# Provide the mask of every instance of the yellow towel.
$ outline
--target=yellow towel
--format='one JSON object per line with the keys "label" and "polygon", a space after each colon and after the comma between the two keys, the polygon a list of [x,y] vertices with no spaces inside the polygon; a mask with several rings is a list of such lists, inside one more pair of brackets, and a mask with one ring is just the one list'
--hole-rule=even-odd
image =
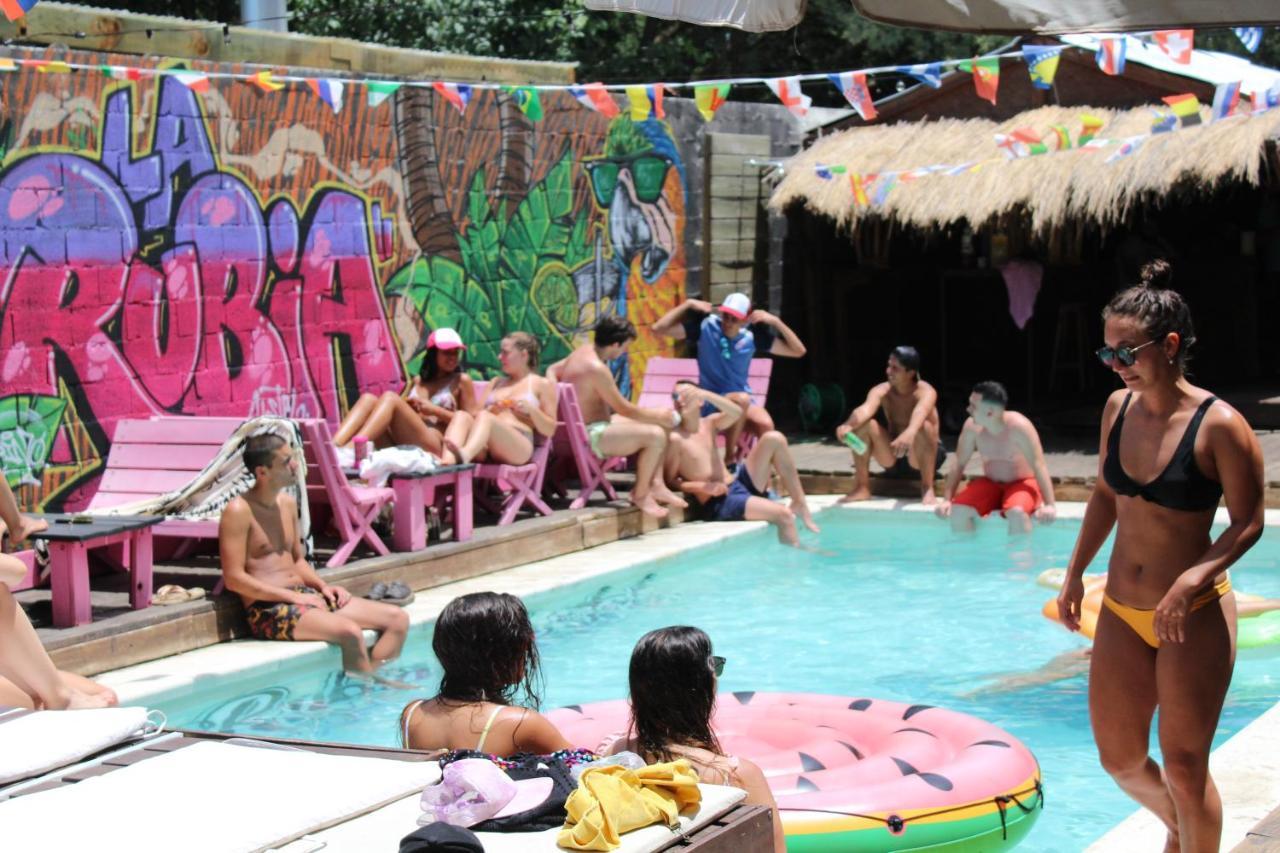
{"label": "yellow towel", "polygon": [[578,787],[566,801],[567,820],[557,839],[557,845],[568,849],[610,851],[620,846],[620,834],[658,822],[671,826],[677,824],[679,812],[700,802],[701,793],[697,786],[698,777],[687,760],[681,759],[674,762],[649,765],[634,771],[615,765],[587,769],[581,776]]}

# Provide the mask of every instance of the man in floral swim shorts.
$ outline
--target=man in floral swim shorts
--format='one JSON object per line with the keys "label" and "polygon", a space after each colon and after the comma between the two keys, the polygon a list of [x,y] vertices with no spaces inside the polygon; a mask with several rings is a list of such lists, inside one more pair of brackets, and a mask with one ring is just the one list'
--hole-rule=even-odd
{"label": "man in floral swim shorts", "polygon": [[[1037,431],[1031,421],[1019,413],[1007,410],[1008,393],[999,382],[990,381],[977,384],[972,391],[968,408],[970,415],[963,427],[958,443],[955,463],[946,477],[943,500],[936,510],[938,517],[950,518],[953,531],[973,531],[978,519],[998,510],[1007,521],[1010,534],[1030,532],[1033,519],[1047,524],[1057,517],[1053,489]],[[972,480],[956,495],[965,466],[974,452],[980,453],[985,475]]]}
{"label": "man in floral swim shorts", "polygon": [[[219,541],[225,586],[242,597],[251,633],[262,640],[323,640],[338,645],[342,649],[344,671],[355,674],[371,674],[378,665],[399,655],[409,627],[407,615],[397,606],[353,597],[345,588],[325,583],[305,559],[297,524],[298,510],[295,500],[284,488],[294,482],[296,459],[288,444],[277,435],[253,435],[245,441],[244,466],[255,475],[255,486],[226,505],[220,520]],[[381,633],[371,652],[365,648],[363,630],[369,628]]]}

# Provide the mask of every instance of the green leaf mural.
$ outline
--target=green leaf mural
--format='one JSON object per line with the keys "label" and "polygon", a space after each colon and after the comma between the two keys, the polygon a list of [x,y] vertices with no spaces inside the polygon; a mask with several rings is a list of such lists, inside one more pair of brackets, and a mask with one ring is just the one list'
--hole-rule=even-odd
{"label": "green leaf mural", "polygon": [[14,395],[0,400],[0,463],[10,487],[24,483],[39,483],[38,475],[46,466],[66,404],[61,398],[49,396]]}
{"label": "green leaf mural", "polygon": [[[573,161],[568,148],[542,181],[532,186],[508,219],[505,210],[495,211],[486,190],[486,177],[483,168],[474,174],[468,196],[468,223],[457,236],[462,264],[437,256],[420,258],[397,272],[386,285],[386,294],[406,297],[420,315],[427,330],[450,325],[468,342],[466,365],[489,376],[499,371],[497,352],[501,337],[515,331],[526,331],[541,340],[543,365],[563,358],[571,351],[580,313],[572,271],[593,259],[592,231],[586,209],[573,213]],[[412,373],[418,371],[423,355],[418,353],[407,366]]]}

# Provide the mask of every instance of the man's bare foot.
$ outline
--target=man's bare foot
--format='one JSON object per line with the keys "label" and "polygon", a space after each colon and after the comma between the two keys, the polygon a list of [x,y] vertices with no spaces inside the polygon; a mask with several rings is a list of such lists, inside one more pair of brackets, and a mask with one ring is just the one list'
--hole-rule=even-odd
{"label": "man's bare foot", "polygon": [[819,533],[820,529],[813,519],[810,510],[805,503],[793,500],[790,505],[793,512],[809,531],[815,533]]}
{"label": "man's bare foot", "polygon": [[651,488],[650,493],[658,503],[671,507],[675,507],[683,509],[688,507],[688,502],[664,486],[655,485]]}
{"label": "man's bare foot", "polygon": [[31,535],[42,531],[48,529],[48,522],[43,519],[35,519],[22,515],[20,518],[20,524],[16,531],[12,531],[12,542],[16,543],[25,540]]}
{"label": "man's bare foot", "polygon": [[922,503],[926,506],[934,506],[938,502],[937,497],[932,488],[931,488],[923,492],[922,497]]}
{"label": "man's bare foot", "polygon": [[869,500],[873,497],[869,487],[860,487],[855,489],[839,499],[837,503],[848,503]]}
{"label": "man's bare foot", "polygon": [[443,444],[445,449],[445,453],[451,455],[455,461],[445,464],[456,464],[469,462],[462,450],[450,439],[443,439]]}
{"label": "man's bare foot", "polygon": [[656,518],[666,518],[669,514],[668,510],[658,504],[651,493],[647,494],[642,497],[638,497],[633,493],[630,498],[630,502],[644,513]]}
{"label": "man's bare foot", "polygon": [[106,695],[84,693],[77,690],[69,690],[69,699],[66,709],[71,710],[106,708],[113,704]]}

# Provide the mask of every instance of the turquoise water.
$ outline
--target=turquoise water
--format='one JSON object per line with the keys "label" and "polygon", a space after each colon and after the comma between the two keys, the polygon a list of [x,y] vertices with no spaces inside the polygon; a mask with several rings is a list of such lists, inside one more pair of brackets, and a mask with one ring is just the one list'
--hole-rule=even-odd
{"label": "turquoise water", "polygon": [[[670,624],[695,624],[710,633],[717,653],[729,659],[721,684],[723,690],[807,691],[941,705],[990,720],[1022,739],[1040,760],[1046,787],[1047,808],[1021,850],[1077,852],[1135,808],[1098,766],[1090,734],[1083,676],[1005,693],[967,695],[1005,674],[1032,670],[1060,653],[1083,647],[1087,642],[1040,616],[1040,608],[1054,593],[1034,582],[1043,569],[1066,564],[1079,525],[1063,521],[1014,541],[996,523],[973,536],[953,537],[946,525],[925,514],[836,511],[822,513],[823,534],[805,539],[826,550],[816,553],[784,548],[765,530],[529,599],[546,679],[543,707],[624,697],[629,653],[639,635]],[[396,743],[396,716],[408,697],[404,691],[364,685],[336,674],[337,654],[309,668],[216,684],[160,705],[174,726],[383,745]],[[1280,689],[1275,657],[1246,654],[1239,659],[1215,746],[1274,704]],[[1270,530],[1232,574],[1237,589],[1280,598],[1280,535]],[[425,696],[439,679],[438,667],[429,651],[430,625],[415,628],[403,659],[387,669],[388,676],[424,685]],[[1095,565],[1105,567],[1108,546]]]}

